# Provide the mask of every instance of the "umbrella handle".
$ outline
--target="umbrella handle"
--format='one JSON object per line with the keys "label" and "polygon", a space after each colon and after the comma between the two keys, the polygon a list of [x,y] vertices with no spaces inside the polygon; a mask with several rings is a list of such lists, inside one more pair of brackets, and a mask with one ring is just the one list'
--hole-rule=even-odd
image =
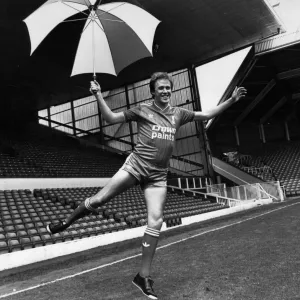
{"label": "umbrella handle", "polygon": [[[93,81],[96,82],[97,76],[94,72],[93,77]],[[95,95],[98,93],[90,89],[90,91]]]}

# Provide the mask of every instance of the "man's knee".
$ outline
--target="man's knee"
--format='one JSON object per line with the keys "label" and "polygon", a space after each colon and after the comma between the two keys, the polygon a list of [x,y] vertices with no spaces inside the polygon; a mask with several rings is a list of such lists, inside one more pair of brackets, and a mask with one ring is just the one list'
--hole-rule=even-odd
{"label": "man's knee", "polygon": [[148,219],[148,227],[153,228],[159,230],[161,229],[163,222],[163,218],[160,214],[160,216],[149,216]]}
{"label": "man's knee", "polygon": [[108,201],[110,199],[105,195],[97,194],[91,197],[90,198],[90,203],[92,207],[96,208],[101,205]]}

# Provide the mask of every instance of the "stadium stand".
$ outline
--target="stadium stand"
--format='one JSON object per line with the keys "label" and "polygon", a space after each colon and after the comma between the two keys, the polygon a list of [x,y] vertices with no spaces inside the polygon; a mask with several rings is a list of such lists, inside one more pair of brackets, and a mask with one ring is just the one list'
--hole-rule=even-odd
{"label": "stadium stand", "polygon": [[269,151],[264,154],[263,158],[266,162],[272,169],[276,175],[278,179],[285,188],[287,196],[296,196],[300,195],[300,141],[293,141],[279,144],[273,151]]}
{"label": "stadium stand", "polygon": [[[0,190],[0,253],[8,253],[51,244],[93,236],[145,225],[147,221],[146,207],[143,198],[142,190],[137,186],[116,197],[102,207],[98,215],[90,215],[85,217],[74,224],[64,232],[50,236],[45,229],[47,223],[52,220],[54,221],[60,218],[64,218],[84,199],[99,191],[98,187],[86,188],[71,188],[37,189],[32,192],[29,190]],[[181,218],[194,215],[227,208],[226,206],[213,202],[213,200],[204,199],[185,194],[175,193],[169,189],[165,211],[164,219],[168,227],[177,225],[181,223]]]}
{"label": "stadium stand", "polygon": [[8,133],[0,133],[1,144],[0,151],[0,177],[23,178],[49,178],[54,177],[65,178],[88,177],[111,177],[121,166],[124,162],[125,157],[121,155],[113,153],[94,147],[87,147],[80,144],[79,141],[58,132],[57,133],[50,129],[37,126],[32,130],[19,135]]}
{"label": "stadium stand", "polygon": [[273,170],[265,161],[261,156],[254,156],[249,154],[245,154],[237,153],[235,157],[231,160],[227,157],[223,158],[223,160],[230,164],[243,170],[244,171],[265,181],[270,181],[277,180],[277,178]]}
{"label": "stadium stand", "polygon": [[[0,253],[8,253],[95,236],[145,225],[147,224],[147,216],[143,193],[139,185],[116,197],[100,208],[98,216],[91,214],[78,221],[65,231],[54,235],[49,235],[45,228],[49,222],[64,218],[72,212],[83,200],[99,191],[100,187],[47,188],[15,190],[0,190]],[[1,145],[0,150],[0,176],[4,178],[41,178],[111,177],[120,167],[124,163],[125,156],[109,152],[99,148],[87,147],[75,139],[46,127],[36,126],[29,131],[13,134],[0,132]],[[167,228],[181,224],[182,218],[227,208],[224,204],[215,203],[213,198],[204,198],[176,189],[169,188],[165,207],[164,218]],[[253,166],[260,167],[258,158],[245,156],[241,160],[245,167]],[[192,187],[194,183],[193,177],[181,180],[180,188]],[[170,182],[177,181],[176,174],[169,173]],[[204,182],[199,181],[200,187],[204,187],[207,179],[203,178]]]}
{"label": "stadium stand", "polygon": [[262,153],[254,155],[237,153],[235,159],[231,160],[222,158],[227,162],[241,169],[250,174],[258,177],[265,181],[279,180],[284,189],[287,196],[300,196],[300,142],[298,141],[289,142],[271,143],[266,145],[265,149]]}

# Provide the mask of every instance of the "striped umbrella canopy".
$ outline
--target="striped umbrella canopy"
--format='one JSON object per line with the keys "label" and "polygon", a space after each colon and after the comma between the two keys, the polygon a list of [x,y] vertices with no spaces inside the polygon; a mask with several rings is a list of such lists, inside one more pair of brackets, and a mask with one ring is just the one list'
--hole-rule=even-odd
{"label": "striped umbrella canopy", "polygon": [[[63,22],[73,22],[86,20],[82,31],[77,50],[71,76],[87,73],[93,73],[95,79],[96,73],[104,73],[111,74],[116,76],[121,70],[136,61],[152,55],[152,45],[156,29],[160,21],[144,10],[137,6],[124,2],[115,2],[101,5],[101,0],[49,0],[40,7],[24,20],[28,28],[31,44],[31,55],[47,35],[59,24]],[[77,18],[70,18],[74,16],[75,14]]]}

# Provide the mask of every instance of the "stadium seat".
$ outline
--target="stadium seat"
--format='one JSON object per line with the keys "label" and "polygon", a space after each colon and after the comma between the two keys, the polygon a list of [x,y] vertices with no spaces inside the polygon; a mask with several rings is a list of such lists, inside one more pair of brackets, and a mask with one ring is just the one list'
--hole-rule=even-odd
{"label": "stadium seat", "polygon": [[41,234],[41,238],[43,242],[43,244],[46,245],[44,246],[49,245],[54,243],[54,241],[50,235],[51,234],[46,233],[45,234]]}
{"label": "stadium seat", "polygon": [[0,255],[2,254],[9,253],[9,251],[10,251],[6,241],[0,239]]}
{"label": "stadium seat", "polygon": [[40,236],[34,235],[36,236],[32,236],[31,239],[31,241],[33,245],[35,248],[39,247],[44,246],[44,243]]}
{"label": "stadium seat", "polygon": [[53,235],[52,236],[53,241],[54,239],[54,243],[62,243],[64,241],[64,237],[61,233],[57,233]]}
{"label": "stadium seat", "polygon": [[16,239],[8,239],[8,247],[10,252],[14,252],[22,250],[22,248],[18,240]]}
{"label": "stadium seat", "polygon": [[17,230],[17,235],[19,238],[24,237],[28,237],[29,236],[27,232],[28,231],[23,230],[19,230],[18,232]]}
{"label": "stadium seat", "polygon": [[73,237],[71,232],[67,231],[63,231],[62,233],[61,231],[61,235],[63,239],[64,242],[73,240]]}
{"label": "stadium seat", "polygon": [[33,248],[34,245],[33,244],[31,241],[32,240],[28,237],[20,237],[20,242],[22,249],[23,250],[24,250],[28,249]]}

